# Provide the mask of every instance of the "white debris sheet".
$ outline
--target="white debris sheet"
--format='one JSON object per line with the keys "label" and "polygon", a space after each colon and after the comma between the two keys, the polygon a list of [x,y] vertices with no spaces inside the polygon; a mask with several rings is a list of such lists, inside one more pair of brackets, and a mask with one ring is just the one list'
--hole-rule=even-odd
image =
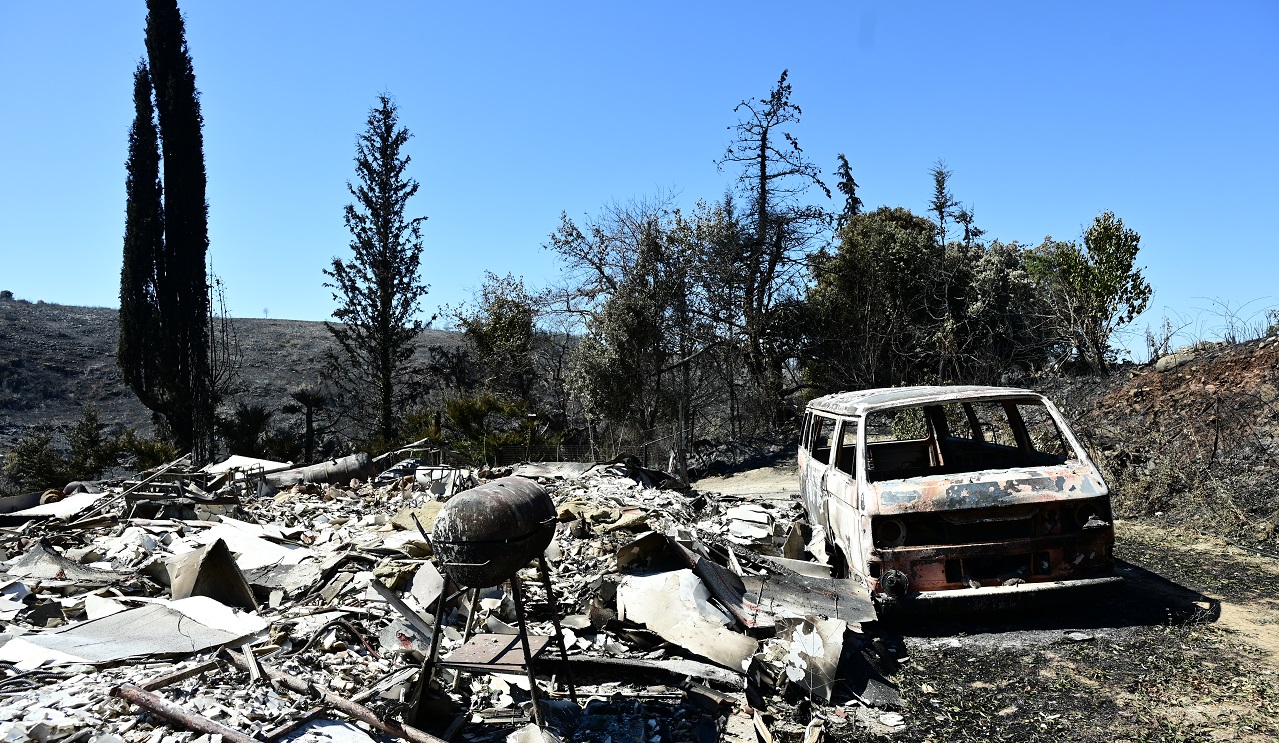
{"label": "white debris sheet", "polygon": [[634,576],[626,578],[617,590],[618,618],[643,623],[665,639],[728,668],[744,670],[757,648],[757,640],[729,629],[733,620],[709,603],[710,593],[692,570],[685,569],[651,576]]}
{"label": "white debris sheet", "polygon": [[113,613],[73,625],[66,629],[49,633],[32,633],[16,637],[0,647],[0,660],[11,662],[21,669],[28,670],[47,664],[102,663],[141,657],[162,657],[194,653],[208,648],[236,643],[266,628],[268,624],[258,617],[233,610],[209,598],[195,596],[177,601],[156,600],[140,608]]}
{"label": "white debris sheet", "polygon": [[40,505],[14,512],[9,515],[21,517],[50,517],[60,520],[66,520],[87,510],[109,494],[105,491],[94,493],[81,493],[69,496],[53,502]]}

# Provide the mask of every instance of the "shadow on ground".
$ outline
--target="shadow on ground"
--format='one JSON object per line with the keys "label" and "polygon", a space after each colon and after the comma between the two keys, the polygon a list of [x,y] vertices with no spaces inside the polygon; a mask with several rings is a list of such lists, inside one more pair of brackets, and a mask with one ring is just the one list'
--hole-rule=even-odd
{"label": "shadow on ground", "polygon": [[1064,595],[1059,603],[1031,611],[910,618],[904,618],[891,624],[881,623],[880,630],[888,636],[938,637],[1019,632],[1085,630],[1212,622],[1220,617],[1220,602],[1138,566],[1117,559],[1116,572],[1126,579],[1123,588],[1117,596],[1096,603],[1079,604]]}

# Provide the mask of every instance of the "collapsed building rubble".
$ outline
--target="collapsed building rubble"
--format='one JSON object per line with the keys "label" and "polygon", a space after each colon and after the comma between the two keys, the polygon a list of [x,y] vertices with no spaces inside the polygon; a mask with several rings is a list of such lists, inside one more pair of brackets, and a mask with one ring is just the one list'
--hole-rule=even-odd
{"label": "collapsed building rubble", "polygon": [[[823,566],[805,561],[800,505],[690,490],[665,474],[622,462],[598,464],[544,463],[475,471],[403,461],[384,468],[361,456],[305,468],[241,457],[199,472],[182,459],[126,482],[96,486],[3,515],[0,524],[0,741],[80,741],[169,743],[190,740],[386,740],[636,741],[770,740],[781,730],[789,740],[817,741],[826,725],[874,723],[901,699],[876,667],[864,624],[875,621],[874,608],[857,583],[830,578]],[[498,543],[493,560],[508,552],[510,568],[491,580],[452,580],[463,558],[443,562],[432,531],[451,498],[501,477],[527,483],[550,497],[545,550],[532,556],[521,543]],[[483,636],[493,648],[475,656],[473,639]]]}

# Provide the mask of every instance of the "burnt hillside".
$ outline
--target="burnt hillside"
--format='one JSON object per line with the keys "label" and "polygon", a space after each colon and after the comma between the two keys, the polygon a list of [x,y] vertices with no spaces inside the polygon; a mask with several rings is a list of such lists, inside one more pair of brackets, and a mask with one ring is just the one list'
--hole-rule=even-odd
{"label": "burnt hillside", "polygon": [[[114,427],[133,427],[144,433],[150,431],[150,413],[136,399],[120,377],[116,364],[118,320],[116,309],[83,307],[0,299],[0,451],[5,451],[26,429],[47,424],[63,430],[80,418],[84,405],[96,406],[104,422]],[[324,353],[332,341],[322,322],[241,318],[233,321],[242,360],[232,401],[259,404],[276,411],[288,402],[287,389],[308,380],[319,380]],[[455,345],[460,341],[457,333],[428,329],[419,340],[421,346]]]}
{"label": "burnt hillside", "polygon": [[1106,475],[1119,515],[1171,522],[1279,553],[1279,398],[1279,335],[1238,344],[1201,343],[1165,356],[1155,364],[1124,367],[1103,380],[1057,380],[1041,387],[1062,406]]}

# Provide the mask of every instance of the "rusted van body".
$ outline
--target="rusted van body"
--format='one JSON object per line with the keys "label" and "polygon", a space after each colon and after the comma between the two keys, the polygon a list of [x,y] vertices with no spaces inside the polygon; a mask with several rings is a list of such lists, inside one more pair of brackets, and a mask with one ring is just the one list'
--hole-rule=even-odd
{"label": "rusted van body", "polygon": [[1052,403],[1031,390],[995,387],[941,386],[876,389],[835,394],[812,400],[805,413],[798,456],[802,498],[817,539],[824,535],[832,565],[863,581],[883,608],[960,610],[1022,606],[1049,597],[1107,595],[1118,589],[1123,581],[1113,573],[1114,536],[1107,485]]}

